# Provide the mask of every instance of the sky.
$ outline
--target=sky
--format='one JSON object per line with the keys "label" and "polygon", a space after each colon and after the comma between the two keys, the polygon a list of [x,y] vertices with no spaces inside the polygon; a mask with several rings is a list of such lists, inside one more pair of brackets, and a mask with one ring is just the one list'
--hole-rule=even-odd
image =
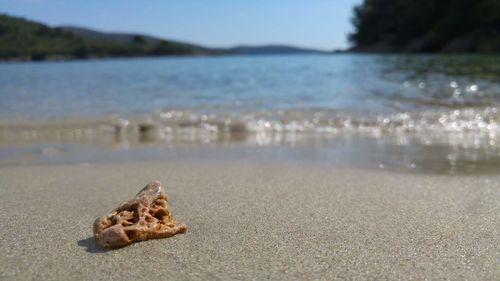
{"label": "sky", "polygon": [[350,22],[353,6],[363,0],[0,0],[0,13],[23,17],[53,26],[62,25],[73,25],[91,28],[109,32],[130,32],[147,34],[167,39],[171,39],[195,43],[211,47],[226,47],[242,45],[284,44],[328,50],[344,48],[348,47],[347,34],[353,30]]}

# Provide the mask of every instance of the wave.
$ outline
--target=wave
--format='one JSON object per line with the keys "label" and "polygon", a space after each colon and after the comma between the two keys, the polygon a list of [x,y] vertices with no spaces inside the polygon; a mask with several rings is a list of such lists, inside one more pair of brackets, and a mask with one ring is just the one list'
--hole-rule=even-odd
{"label": "wave", "polygon": [[0,120],[0,143],[35,142],[51,141],[66,142],[121,142],[142,143],[147,142],[170,143],[198,142],[202,143],[217,142],[248,142],[276,144],[294,141],[350,136],[383,138],[410,138],[417,139],[424,143],[439,143],[472,146],[488,146],[500,144],[498,140],[500,133],[500,108],[494,107],[466,108],[448,110],[413,112],[403,112],[388,114],[362,114],[319,109],[298,109],[266,111],[238,114],[205,113],[185,110],[167,110],[156,113],[126,116],[113,115],[95,118],[73,118],[38,120]]}

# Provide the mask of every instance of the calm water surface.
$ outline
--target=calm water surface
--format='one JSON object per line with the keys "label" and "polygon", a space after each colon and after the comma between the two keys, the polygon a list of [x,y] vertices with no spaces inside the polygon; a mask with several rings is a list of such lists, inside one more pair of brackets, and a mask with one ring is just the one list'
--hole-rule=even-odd
{"label": "calm water surface", "polygon": [[[248,56],[121,59],[33,63],[0,63],[0,143],[4,143],[3,159],[16,155],[11,145],[46,143],[49,147],[41,146],[40,151],[64,150],[53,146],[69,144],[125,144],[128,150],[135,145],[148,144],[159,148],[174,144],[241,144],[246,147],[270,147],[290,150],[292,154],[317,149],[323,152],[330,151],[329,158],[344,161],[361,158],[379,167],[403,165],[409,169],[425,169],[431,163],[443,163],[439,169],[447,171],[470,170],[485,166],[496,171],[500,157],[500,56],[363,55],[336,55]],[[343,149],[331,149],[343,143]],[[365,157],[354,151],[364,151]],[[344,149],[351,152],[339,154]]]}
{"label": "calm water surface", "polygon": [[439,106],[447,107],[462,106],[495,106],[499,101],[500,57],[452,56],[327,55],[255,56],[126,59],[33,63],[0,63],[0,118],[46,118],[100,116],[116,112],[125,116],[133,113],[147,113],[172,110],[190,110],[200,113],[249,113],[267,110],[325,110],[329,111],[390,113],[405,110],[434,110]]}

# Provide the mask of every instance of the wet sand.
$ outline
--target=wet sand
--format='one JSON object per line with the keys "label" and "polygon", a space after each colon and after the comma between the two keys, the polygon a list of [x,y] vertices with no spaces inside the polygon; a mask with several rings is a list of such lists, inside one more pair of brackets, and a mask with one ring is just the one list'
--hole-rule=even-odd
{"label": "wet sand", "polygon": [[[342,280],[348,279],[455,280],[500,280],[500,176],[447,176],[408,174],[306,165],[247,163],[232,160],[215,162],[190,160],[118,164],[29,166],[0,168],[0,213],[2,224],[0,231],[0,279],[5,280],[232,280],[266,279],[281,280],[301,279]],[[188,225],[188,233],[171,238],[141,242],[118,250],[106,251],[97,246],[92,236],[92,224],[95,218],[111,210],[119,203],[132,196],[151,179],[161,180],[166,187],[174,217]]]}

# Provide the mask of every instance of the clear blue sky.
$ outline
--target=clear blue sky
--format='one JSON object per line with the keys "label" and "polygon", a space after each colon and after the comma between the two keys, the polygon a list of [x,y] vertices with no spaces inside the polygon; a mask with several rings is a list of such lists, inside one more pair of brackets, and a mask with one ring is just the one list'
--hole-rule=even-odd
{"label": "clear blue sky", "polygon": [[350,22],[353,6],[363,0],[0,0],[0,12],[24,17],[52,25],[75,25],[109,31],[138,32],[170,39],[176,39],[216,47],[224,47],[245,44],[255,45],[260,44],[287,44],[325,49],[344,48],[348,46],[346,36],[352,29]]}

